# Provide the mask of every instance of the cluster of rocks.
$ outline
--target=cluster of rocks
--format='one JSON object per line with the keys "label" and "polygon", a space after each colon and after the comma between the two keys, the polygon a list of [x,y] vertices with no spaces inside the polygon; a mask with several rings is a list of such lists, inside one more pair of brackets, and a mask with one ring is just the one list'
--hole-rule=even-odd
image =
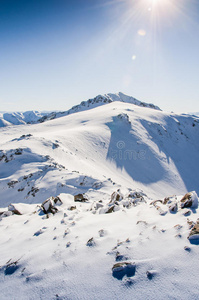
{"label": "cluster of rocks", "polygon": [[13,149],[7,152],[6,151],[0,150],[0,161],[3,161],[7,163],[13,160],[15,155],[22,155],[23,151],[23,149],[21,148],[16,148],[18,149]]}
{"label": "cluster of rocks", "polygon": [[[156,200],[151,202],[150,204],[154,206],[158,211],[160,215],[164,215],[168,212],[173,213],[177,213],[179,210],[184,209],[188,209],[188,208],[192,209],[196,209],[198,206],[198,197],[195,191],[191,191],[193,192],[186,193],[179,201],[175,195],[173,196],[164,198],[164,200]],[[190,214],[191,212],[191,210],[185,210],[184,213],[185,216]]]}
{"label": "cluster of rocks", "polygon": [[98,202],[93,202],[91,209],[94,213],[98,212],[100,214],[105,214],[112,213],[124,208],[130,208],[136,206],[141,203],[146,203],[146,200],[145,200],[147,196],[142,192],[132,191],[125,195],[124,196],[121,192],[119,188],[118,190],[112,193],[109,202],[105,204],[102,200],[96,201]]}
{"label": "cluster of rocks", "polygon": [[128,123],[126,124],[131,124],[130,119],[129,121],[129,117],[126,113],[122,113],[118,115],[117,114],[117,119],[121,121]]}

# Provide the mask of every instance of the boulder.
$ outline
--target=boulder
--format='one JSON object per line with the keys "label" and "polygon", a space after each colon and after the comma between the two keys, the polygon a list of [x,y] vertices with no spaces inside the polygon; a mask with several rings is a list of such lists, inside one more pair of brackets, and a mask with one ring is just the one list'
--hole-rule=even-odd
{"label": "boulder", "polygon": [[195,191],[191,191],[193,192],[190,192],[184,195],[184,197],[180,200],[181,204],[181,208],[197,208],[198,206],[198,197],[196,192]]}
{"label": "boulder", "polygon": [[114,210],[115,206],[113,205],[108,208],[107,209],[106,214],[114,212]]}
{"label": "boulder", "polygon": [[55,198],[53,197],[51,197],[49,198],[42,203],[41,207],[42,211],[46,214],[50,213],[55,214],[58,210],[55,206],[56,203],[54,201]]}
{"label": "boulder", "polygon": [[188,239],[191,240],[199,240],[199,218],[196,223],[192,228],[189,234]]}
{"label": "boulder", "polygon": [[168,208],[169,208],[170,213],[176,213],[178,209],[178,207],[177,202],[173,202],[171,203],[170,203]]}
{"label": "boulder", "polygon": [[113,265],[112,269],[112,273],[113,277],[117,278],[118,280],[122,280],[125,275],[128,277],[130,277],[134,276],[136,271],[136,267],[135,263],[127,262],[121,262]]}
{"label": "boulder", "polygon": [[14,204],[10,204],[8,207],[8,211],[10,211],[14,214],[18,215],[22,215],[22,213],[16,208]]}
{"label": "boulder", "polygon": [[59,196],[56,196],[53,200],[56,205],[62,205],[63,203],[60,198]]}
{"label": "boulder", "polygon": [[108,203],[113,204],[122,200],[123,199],[123,195],[121,193],[119,189],[117,191],[112,193],[110,202]]}
{"label": "boulder", "polygon": [[78,194],[74,196],[74,201],[77,202],[87,202],[88,200],[88,198],[83,194]]}

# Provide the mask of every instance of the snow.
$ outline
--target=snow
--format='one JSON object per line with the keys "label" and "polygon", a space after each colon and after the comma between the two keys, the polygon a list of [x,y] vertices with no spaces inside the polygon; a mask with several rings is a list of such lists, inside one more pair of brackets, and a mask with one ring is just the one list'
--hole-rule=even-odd
{"label": "snow", "polygon": [[[191,230],[198,227],[199,161],[199,120],[196,116],[171,114],[159,110],[130,103],[125,97],[119,94],[126,102],[117,101],[117,95],[113,97],[114,101],[94,108],[60,117],[40,124],[2,127],[0,133],[0,232],[1,239],[0,256],[0,277],[1,299],[133,299],[198,299],[198,268],[197,263],[199,252],[198,243],[192,237],[188,239]],[[188,209],[181,206],[181,201],[186,192],[190,192],[192,204]],[[74,201],[80,193],[86,201]],[[60,197],[61,202],[56,204],[53,197]],[[57,209],[49,211],[50,204]]]}
{"label": "snow", "polygon": [[9,113],[3,112],[5,113],[0,113],[0,127],[2,127],[14,125],[20,125],[34,123],[38,122],[42,117],[49,114],[50,113],[44,113],[37,111],[27,111],[25,112],[15,112]]}

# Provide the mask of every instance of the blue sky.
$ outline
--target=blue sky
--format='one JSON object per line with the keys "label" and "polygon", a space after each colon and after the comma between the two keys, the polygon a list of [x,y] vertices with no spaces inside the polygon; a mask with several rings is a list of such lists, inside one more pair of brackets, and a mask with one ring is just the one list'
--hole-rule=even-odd
{"label": "blue sky", "polygon": [[121,91],[140,100],[153,103],[168,111],[172,110],[178,112],[199,111],[199,0],[72,0],[0,0],[0,111],[49,110],[65,110],[82,101],[100,94],[117,92]]}

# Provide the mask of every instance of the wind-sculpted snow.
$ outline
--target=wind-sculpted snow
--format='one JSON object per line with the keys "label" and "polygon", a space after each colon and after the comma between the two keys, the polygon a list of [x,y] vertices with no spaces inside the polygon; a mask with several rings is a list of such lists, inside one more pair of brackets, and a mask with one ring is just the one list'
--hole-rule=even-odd
{"label": "wind-sculpted snow", "polygon": [[[182,200],[188,196],[177,196],[169,197],[151,202],[147,195],[140,191],[115,190],[111,195],[108,191],[102,193],[96,190],[89,194],[87,202],[75,202],[72,195],[63,193],[37,204],[12,204],[7,208],[0,208],[0,232],[1,236],[0,259],[0,283],[2,299],[117,299],[131,299],[133,294],[134,299],[197,299],[198,291],[198,282],[197,278],[198,270],[197,262],[199,251],[198,244],[199,228],[198,209],[181,207]],[[178,207],[175,213],[169,211],[169,207],[174,201]],[[191,192],[188,198],[198,202],[198,197],[195,192]],[[116,206],[117,210],[109,212],[101,208]],[[159,205],[163,207],[165,213],[163,215]],[[101,203],[101,207],[95,204]],[[189,219],[186,218],[189,211]]]}

